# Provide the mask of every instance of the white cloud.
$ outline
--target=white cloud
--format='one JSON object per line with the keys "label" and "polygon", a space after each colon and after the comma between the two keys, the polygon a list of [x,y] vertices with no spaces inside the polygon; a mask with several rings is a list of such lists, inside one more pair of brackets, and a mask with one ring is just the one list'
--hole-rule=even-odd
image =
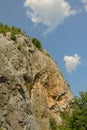
{"label": "white cloud", "polygon": [[87,0],[82,0],[80,1],[84,4],[84,8],[87,13]]}
{"label": "white cloud", "polygon": [[41,23],[47,26],[47,29],[45,33],[48,33],[54,30],[59,24],[63,22],[65,18],[71,16],[71,15],[75,15],[78,11],[71,9],[71,7],[69,3],[65,0],[25,0],[24,7],[27,7],[27,15],[31,20],[34,23]]}
{"label": "white cloud", "polygon": [[75,70],[80,63],[81,63],[80,58],[76,53],[74,56],[66,56],[68,55],[64,56],[65,66],[68,73],[70,73]]}

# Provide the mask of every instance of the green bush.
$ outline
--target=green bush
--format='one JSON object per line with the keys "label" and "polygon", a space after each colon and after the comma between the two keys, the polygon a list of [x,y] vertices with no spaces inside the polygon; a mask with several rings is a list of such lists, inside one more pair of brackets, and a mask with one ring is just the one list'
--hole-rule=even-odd
{"label": "green bush", "polygon": [[20,44],[18,47],[18,50],[21,50],[22,46]]}
{"label": "green bush", "polygon": [[76,97],[75,100],[74,111],[70,119],[70,126],[71,130],[75,130],[73,129],[78,130],[87,130],[87,92],[80,92],[80,97]]}
{"label": "green bush", "polygon": [[4,35],[8,32],[11,32],[12,34],[11,33],[12,37],[11,35],[12,40],[16,40],[15,37],[15,35],[20,33],[23,34],[20,28],[14,27],[16,26],[9,27],[9,26],[5,24],[5,25],[2,23],[0,23],[0,33],[3,33]]}
{"label": "green bush", "polygon": [[16,41],[16,35],[15,37],[16,34],[15,33],[11,33],[11,39],[14,41]]}
{"label": "green bush", "polygon": [[63,112],[65,113],[62,113],[63,122],[62,126],[59,127],[59,130],[87,130],[87,92],[80,92],[80,96],[79,97],[75,97],[75,101],[73,106],[73,110],[74,110],[71,116],[67,113]]}
{"label": "green bush", "polygon": [[32,38],[32,41],[35,46],[40,50],[42,50],[42,46],[40,41],[35,38]]}
{"label": "green bush", "polygon": [[62,125],[58,127],[59,129],[60,130],[71,130],[70,126],[69,122],[70,124],[70,116],[69,112],[66,111],[61,113],[61,118],[62,116],[63,121]]}
{"label": "green bush", "polygon": [[57,130],[57,126],[56,122],[54,118],[50,118],[49,122],[50,124],[51,130]]}

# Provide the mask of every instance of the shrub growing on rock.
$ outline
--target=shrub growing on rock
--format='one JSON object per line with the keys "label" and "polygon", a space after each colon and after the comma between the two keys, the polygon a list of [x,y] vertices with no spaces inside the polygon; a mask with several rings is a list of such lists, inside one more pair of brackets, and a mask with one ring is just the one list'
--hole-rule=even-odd
{"label": "shrub growing on rock", "polygon": [[40,41],[38,39],[34,38],[32,38],[32,41],[35,46],[40,50],[42,50],[42,46]]}

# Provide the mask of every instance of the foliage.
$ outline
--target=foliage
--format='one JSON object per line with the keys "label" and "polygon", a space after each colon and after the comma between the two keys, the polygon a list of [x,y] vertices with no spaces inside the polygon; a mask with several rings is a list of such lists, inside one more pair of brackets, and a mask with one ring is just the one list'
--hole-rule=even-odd
{"label": "foliage", "polygon": [[74,107],[73,105],[74,110],[71,116],[70,115],[65,113],[65,115],[63,117],[63,124],[64,125],[60,126],[60,130],[87,130],[87,92],[81,92],[80,95],[80,97],[76,97],[75,100]]}
{"label": "foliage", "polygon": [[51,58],[50,54],[48,53],[46,53],[47,56]]}
{"label": "foliage", "polygon": [[61,126],[59,126],[59,130],[71,130],[69,127],[70,115],[68,112],[65,112],[61,113],[61,114],[63,121],[63,125]]}
{"label": "foliage", "polygon": [[70,120],[70,126],[72,130],[87,130],[87,92],[80,92],[80,97],[79,98],[75,98],[74,114],[73,112],[72,116]]}
{"label": "foliage", "polygon": [[40,41],[38,39],[34,38],[32,38],[32,41],[35,46],[40,50],[42,50],[42,46]]}
{"label": "foliage", "polygon": [[21,50],[22,46],[20,44],[18,47],[18,50]]}
{"label": "foliage", "polygon": [[11,39],[15,41],[16,40],[16,36],[14,35],[21,33],[22,35],[22,33],[21,29],[14,26],[10,27],[7,25],[2,24],[4,23],[0,23],[0,33],[3,33],[5,36],[7,32],[11,32]]}
{"label": "foliage", "polygon": [[0,130],[3,130],[1,127]]}
{"label": "foliage", "polygon": [[54,118],[52,118],[49,120],[50,124],[51,130],[57,130],[57,126],[56,122]]}
{"label": "foliage", "polygon": [[55,119],[51,118],[50,121],[51,130],[87,130],[87,92],[80,92],[80,96],[79,97],[75,97],[75,101],[73,107],[73,111],[71,115],[67,112],[65,112],[61,113],[61,116],[63,120],[63,122],[61,126],[57,126]]}
{"label": "foliage", "polygon": [[16,41],[16,37],[14,33],[11,33],[11,39],[14,41]]}

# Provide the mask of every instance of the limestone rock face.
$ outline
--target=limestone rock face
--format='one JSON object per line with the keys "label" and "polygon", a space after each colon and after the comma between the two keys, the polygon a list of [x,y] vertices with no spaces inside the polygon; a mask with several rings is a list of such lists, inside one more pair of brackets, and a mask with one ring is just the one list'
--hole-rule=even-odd
{"label": "limestone rock face", "polygon": [[53,60],[44,49],[42,51],[35,47],[32,42],[30,38],[21,34],[20,34],[16,36],[16,40],[14,41],[10,39],[10,35],[8,32],[7,35],[0,34],[0,128],[2,128],[2,130],[50,130],[50,125],[49,121],[51,118],[55,118],[55,119],[59,125],[62,123],[62,119],[60,115],[61,112],[66,111],[64,110],[70,111],[71,107],[71,104],[73,100],[73,96],[65,80],[63,75]]}

